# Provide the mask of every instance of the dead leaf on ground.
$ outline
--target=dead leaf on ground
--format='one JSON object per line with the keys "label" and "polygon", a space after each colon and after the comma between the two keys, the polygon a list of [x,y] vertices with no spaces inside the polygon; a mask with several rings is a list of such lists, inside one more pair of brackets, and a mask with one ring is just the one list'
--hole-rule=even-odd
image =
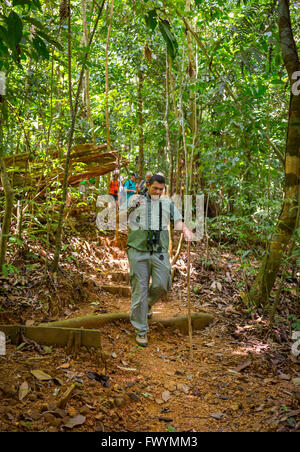
{"label": "dead leaf on ground", "polygon": [[213,413],[215,414],[211,414],[210,416],[215,419],[217,420],[221,420],[223,418],[224,414],[225,413]]}
{"label": "dead leaf on ground", "polygon": [[67,412],[70,417],[72,418],[76,417],[77,413],[75,408],[71,406],[67,408]]}
{"label": "dead leaf on ground", "polygon": [[290,411],[285,414],[280,418],[281,422],[284,421],[286,421],[288,418],[298,416],[300,414],[300,410],[292,410],[294,411]]}
{"label": "dead leaf on ground", "polygon": [[248,360],[250,361],[247,361],[238,366],[234,369],[232,369],[236,372],[240,372],[248,367],[252,364],[252,361]]}
{"label": "dead leaf on ground", "polygon": [[286,374],[279,374],[278,378],[282,380],[289,381],[291,380],[291,376]]}
{"label": "dead leaf on ground", "polygon": [[103,375],[104,374],[99,374],[95,372],[88,372],[88,378],[89,378],[93,380],[97,381],[101,383],[103,387],[109,387],[109,376]]}
{"label": "dead leaf on ground", "polygon": [[169,391],[165,391],[161,394],[163,395],[161,396],[163,401],[166,402],[170,399],[170,393]]}
{"label": "dead leaf on ground", "polygon": [[189,388],[186,384],[182,383],[180,386],[180,389],[186,394],[188,394],[189,390]]}
{"label": "dead leaf on ground", "polygon": [[217,281],[213,281],[213,282],[210,287],[211,290],[215,290],[216,289],[221,292],[222,290],[222,285],[221,283]]}
{"label": "dead leaf on ground", "polygon": [[38,370],[32,370],[31,373],[40,381],[47,381],[52,380],[52,377],[44,372],[45,371],[40,370],[36,369]]}
{"label": "dead leaf on ground", "polygon": [[57,367],[57,369],[68,369],[70,367],[71,363],[69,362],[67,363],[65,363],[60,366]]}
{"label": "dead leaf on ground", "polygon": [[30,389],[27,382],[25,380],[20,386],[19,390],[19,394],[18,396],[20,401],[22,401],[27,395],[30,391]]}
{"label": "dead leaf on ground", "polygon": [[130,368],[119,366],[117,365],[118,368],[122,370],[131,372],[135,372],[138,370],[135,368]]}
{"label": "dead leaf on ground", "polygon": [[78,415],[73,417],[68,419],[68,421],[63,426],[71,429],[77,426],[84,424],[86,420],[86,417],[82,415]]}
{"label": "dead leaf on ground", "polygon": [[256,412],[260,412],[264,410],[265,406],[265,404],[260,405],[257,409],[255,409]]}

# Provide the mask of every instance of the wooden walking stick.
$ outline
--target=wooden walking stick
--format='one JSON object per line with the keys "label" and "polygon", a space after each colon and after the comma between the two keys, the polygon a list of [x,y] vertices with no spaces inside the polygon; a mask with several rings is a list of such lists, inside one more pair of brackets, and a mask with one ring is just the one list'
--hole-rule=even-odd
{"label": "wooden walking stick", "polygon": [[192,331],[191,310],[191,298],[190,277],[190,266],[191,268],[190,259],[190,252],[191,242],[192,241],[188,240],[188,253],[187,274],[187,292],[188,312],[188,329],[189,333],[190,351],[190,357],[192,360],[193,356],[193,350],[192,335]]}

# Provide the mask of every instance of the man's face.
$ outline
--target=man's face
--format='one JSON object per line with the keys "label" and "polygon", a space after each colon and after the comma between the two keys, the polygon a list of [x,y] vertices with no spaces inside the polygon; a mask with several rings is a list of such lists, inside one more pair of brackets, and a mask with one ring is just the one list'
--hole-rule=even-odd
{"label": "man's face", "polygon": [[148,190],[149,196],[160,197],[162,194],[165,187],[165,185],[164,183],[160,183],[156,181],[154,183],[148,187]]}
{"label": "man's face", "polygon": [[132,176],[131,179],[134,183],[136,179],[135,176]]}
{"label": "man's face", "polygon": [[152,174],[147,174],[146,177],[146,181],[149,182],[152,176]]}

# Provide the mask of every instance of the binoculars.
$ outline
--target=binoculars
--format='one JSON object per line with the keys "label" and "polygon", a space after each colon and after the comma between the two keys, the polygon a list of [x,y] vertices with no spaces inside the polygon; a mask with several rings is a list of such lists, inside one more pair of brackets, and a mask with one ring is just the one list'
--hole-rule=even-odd
{"label": "binoculars", "polygon": [[[153,245],[159,245],[160,241],[160,231],[150,231],[148,232],[147,243],[147,247],[150,249],[154,248],[153,247]],[[159,252],[161,252],[162,247],[160,247],[156,250]]]}

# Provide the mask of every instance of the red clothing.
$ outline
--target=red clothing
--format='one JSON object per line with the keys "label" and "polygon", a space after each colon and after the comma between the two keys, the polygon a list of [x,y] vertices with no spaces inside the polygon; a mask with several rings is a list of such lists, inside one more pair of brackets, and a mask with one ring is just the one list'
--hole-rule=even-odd
{"label": "red clothing", "polygon": [[118,195],[119,188],[119,184],[118,181],[116,181],[112,180],[110,185],[110,189],[109,193],[112,195]]}

